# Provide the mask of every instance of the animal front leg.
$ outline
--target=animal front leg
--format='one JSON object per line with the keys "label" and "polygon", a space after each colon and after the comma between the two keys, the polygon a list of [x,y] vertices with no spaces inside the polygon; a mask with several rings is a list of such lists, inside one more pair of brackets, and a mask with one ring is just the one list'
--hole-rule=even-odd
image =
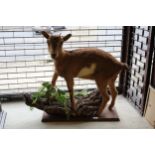
{"label": "animal front leg", "polygon": [[55,71],[51,82],[51,83],[53,87],[55,86],[58,76],[58,75]]}
{"label": "animal front leg", "polygon": [[74,97],[74,93],[73,89],[74,83],[73,78],[65,78],[67,85],[70,97],[71,104],[71,108],[75,111],[76,111],[76,109]]}

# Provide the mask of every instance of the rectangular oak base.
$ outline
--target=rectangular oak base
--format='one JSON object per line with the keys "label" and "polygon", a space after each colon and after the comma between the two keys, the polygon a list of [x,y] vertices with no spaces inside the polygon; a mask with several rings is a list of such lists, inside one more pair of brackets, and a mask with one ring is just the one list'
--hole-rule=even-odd
{"label": "rectangular oak base", "polygon": [[66,117],[50,115],[45,112],[44,113],[42,118],[42,122],[50,122],[65,121],[120,121],[120,120],[117,113],[116,109],[114,107],[112,111],[109,111],[109,110],[107,107],[103,112],[100,117],[95,116],[97,117],[70,117],[70,119],[66,119]]}

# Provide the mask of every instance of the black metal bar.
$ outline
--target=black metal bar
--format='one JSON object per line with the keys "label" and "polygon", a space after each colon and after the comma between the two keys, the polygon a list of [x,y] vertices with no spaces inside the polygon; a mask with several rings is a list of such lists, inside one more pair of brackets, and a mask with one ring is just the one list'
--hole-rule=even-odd
{"label": "black metal bar", "polygon": [[[123,29],[122,47],[121,52],[121,61],[128,64],[130,67],[131,60],[129,56],[130,56],[131,52],[131,44],[133,36],[133,27],[129,26],[124,26]],[[119,85],[121,94],[122,93],[125,97],[127,94],[127,87],[128,73],[129,75],[128,71],[125,72],[123,71],[120,76]]]}
{"label": "black metal bar", "polygon": [[153,48],[154,52],[152,53],[154,53],[153,64],[152,70],[151,81],[151,85],[154,89],[155,87],[155,34],[154,37],[154,47]]}
{"label": "black metal bar", "polygon": [[[126,26],[123,27],[122,37],[122,41],[121,54],[121,60],[122,62],[126,62],[126,54],[127,50],[125,49],[127,49],[127,45],[128,39],[127,40],[128,36],[128,27]],[[122,93],[123,92],[123,88],[124,76],[124,72],[121,72],[119,82],[119,92]]]}

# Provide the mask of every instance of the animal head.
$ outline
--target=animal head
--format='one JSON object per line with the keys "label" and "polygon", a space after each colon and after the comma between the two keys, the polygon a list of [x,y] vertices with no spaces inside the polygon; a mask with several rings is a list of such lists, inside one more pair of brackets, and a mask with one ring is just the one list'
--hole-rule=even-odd
{"label": "animal head", "polygon": [[67,34],[66,36],[54,35],[51,34],[44,31],[42,31],[43,36],[47,39],[48,49],[49,52],[52,58],[55,59],[61,54],[62,50],[63,43],[68,40],[71,36],[71,34]]}

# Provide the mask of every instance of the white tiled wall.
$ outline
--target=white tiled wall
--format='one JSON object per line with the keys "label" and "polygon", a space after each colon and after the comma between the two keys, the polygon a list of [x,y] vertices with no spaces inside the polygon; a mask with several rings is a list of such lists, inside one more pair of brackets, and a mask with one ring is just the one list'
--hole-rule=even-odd
{"label": "white tiled wall", "polygon": [[[50,81],[54,70],[52,62],[48,62],[51,60],[47,50],[46,40],[40,35],[36,35],[31,26],[0,26],[0,94],[12,94],[16,93],[36,91],[43,81]],[[74,49],[84,47],[95,47],[103,49],[108,52],[112,54],[119,60],[120,58],[122,34],[122,27],[113,27],[95,26],[91,27],[85,26],[86,27],[76,26],[71,27],[65,27],[68,28],[64,31],[61,31],[61,34],[64,35],[68,33],[72,33],[72,37],[64,46],[65,48],[70,49]],[[96,87],[94,82],[89,80],[83,80],[75,79],[75,89],[95,88]],[[66,85],[65,81],[61,78],[59,78],[57,84],[58,88],[66,89]]]}

